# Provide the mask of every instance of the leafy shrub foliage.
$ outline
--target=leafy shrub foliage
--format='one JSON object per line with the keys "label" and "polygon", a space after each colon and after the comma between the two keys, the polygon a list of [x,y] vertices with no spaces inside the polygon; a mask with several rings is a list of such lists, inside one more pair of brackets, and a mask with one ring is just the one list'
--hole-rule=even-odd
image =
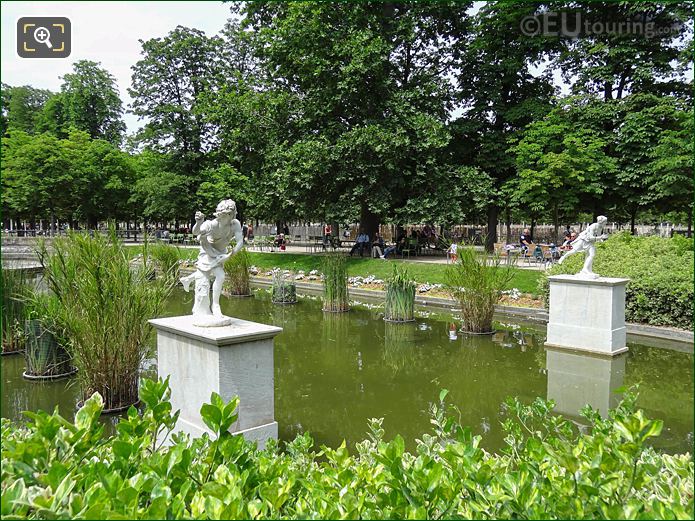
{"label": "leafy shrub foliage", "polygon": [[131,407],[112,438],[105,439],[99,417],[103,403],[98,393],[88,399],[71,424],[56,413],[30,413],[27,427],[2,419],[2,515],[15,518],[142,518],[165,519],[194,518],[403,518],[693,518],[693,462],[690,455],[662,455],[645,446],[648,439],[659,434],[662,425],[635,410],[632,395],[605,419],[589,408],[584,413],[592,425],[590,434],[578,433],[572,423],[552,414],[552,403],[538,399],[529,406],[512,399],[506,403],[506,450],[497,456],[480,449],[480,440],[446,413],[444,390],[438,404],[431,406],[433,432],[422,436],[414,453],[406,451],[401,436],[385,441],[381,420],[371,420],[368,438],[358,444],[353,454],[344,446],[314,450],[310,434],[301,435],[282,449],[273,441],[264,450],[226,431],[235,420],[236,399],[226,404],[215,393],[201,410],[205,423],[216,435],[192,439],[180,434],[171,435],[171,444],[163,444],[176,421],[169,402],[168,382],[145,381],[141,387],[142,413]]}
{"label": "leafy shrub foliage", "polygon": [[[668,239],[656,237],[636,237],[625,232],[612,235],[606,242],[598,244],[596,257],[594,263],[594,271],[606,277],[627,277],[631,279],[626,288],[626,321],[662,326],[673,326],[692,330],[693,326],[692,302],[694,297],[693,284],[694,271],[693,240],[678,236]],[[561,265],[555,265],[548,274],[575,273],[579,271],[583,262],[583,255],[578,255],[570,258]],[[545,296],[547,303],[549,291],[547,276],[539,278],[539,293]]]}

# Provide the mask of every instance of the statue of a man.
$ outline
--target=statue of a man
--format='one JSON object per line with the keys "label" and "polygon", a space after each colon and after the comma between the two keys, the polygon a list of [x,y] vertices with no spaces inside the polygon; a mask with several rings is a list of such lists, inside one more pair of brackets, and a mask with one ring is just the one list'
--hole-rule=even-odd
{"label": "statue of a man", "polygon": [[[219,301],[225,277],[224,262],[243,248],[243,236],[241,224],[236,218],[236,206],[234,200],[228,199],[220,202],[217,206],[214,220],[206,220],[203,212],[196,212],[195,217],[196,222],[192,232],[198,236],[200,247],[200,252],[195,265],[196,271],[189,276],[181,278],[185,291],[189,291],[190,283],[195,281],[195,298],[192,312],[196,319],[193,324],[209,326],[225,325],[231,321],[222,315]],[[233,237],[236,243],[233,249],[228,248]],[[210,290],[212,284],[212,302],[210,298]]]}
{"label": "statue of a man", "polygon": [[578,237],[571,243],[572,249],[565,254],[559,261],[560,265],[567,257],[580,252],[586,252],[586,258],[582,269],[577,275],[581,277],[596,279],[600,276],[592,271],[593,261],[596,252],[595,243],[598,241],[607,239],[607,235],[602,233],[607,220],[606,216],[597,216],[597,222],[590,225],[587,229],[580,233]]}

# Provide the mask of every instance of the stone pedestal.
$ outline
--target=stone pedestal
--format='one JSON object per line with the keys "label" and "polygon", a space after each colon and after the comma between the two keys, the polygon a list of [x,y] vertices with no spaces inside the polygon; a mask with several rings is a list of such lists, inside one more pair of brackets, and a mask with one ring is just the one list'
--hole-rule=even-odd
{"label": "stone pedestal", "polygon": [[199,413],[202,403],[209,403],[211,392],[217,392],[226,403],[234,396],[239,396],[238,419],[229,431],[243,434],[246,439],[258,441],[260,447],[264,446],[266,440],[271,437],[277,439],[278,427],[274,419],[274,366],[273,339],[283,328],[232,318],[230,325],[219,327],[202,327],[193,325],[194,319],[192,315],[150,320],[157,332],[158,375],[163,378],[170,377],[171,399],[173,411],[181,410],[176,429],[197,437],[208,431]]}
{"label": "stone pedestal", "polygon": [[551,348],[547,348],[546,353],[547,385],[547,398],[555,401],[556,405],[555,411],[564,415],[579,417],[579,412],[587,403],[600,412],[602,416],[606,417],[609,410],[618,405],[621,395],[615,391],[623,385],[625,372],[626,354],[615,356],[606,356]]}
{"label": "stone pedestal", "polygon": [[629,279],[600,277],[596,279],[585,279],[571,275],[549,276],[550,296],[546,346],[573,349],[605,355],[616,355],[627,351],[626,341],[625,312],[625,287]]}

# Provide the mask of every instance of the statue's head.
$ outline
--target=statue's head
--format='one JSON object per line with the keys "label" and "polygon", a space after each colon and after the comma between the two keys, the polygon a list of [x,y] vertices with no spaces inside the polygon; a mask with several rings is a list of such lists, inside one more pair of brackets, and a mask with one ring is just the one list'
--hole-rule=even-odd
{"label": "statue's head", "polygon": [[228,215],[234,218],[236,215],[236,205],[234,201],[230,199],[225,199],[227,200],[223,200],[218,204],[214,213],[215,217],[227,216]]}
{"label": "statue's head", "polygon": [[597,217],[597,222],[601,224],[606,224],[607,222],[607,217],[602,215]]}

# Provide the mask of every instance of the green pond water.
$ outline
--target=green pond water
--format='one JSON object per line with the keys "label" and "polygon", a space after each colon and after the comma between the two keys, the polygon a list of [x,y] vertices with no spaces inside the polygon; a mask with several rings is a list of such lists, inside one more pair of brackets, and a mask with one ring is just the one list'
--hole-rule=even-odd
{"label": "green pond water", "polygon": [[[224,298],[223,310],[226,315],[284,327],[284,331],[275,338],[275,413],[281,439],[290,440],[303,431],[310,431],[317,443],[335,446],[346,440],[350,446],[366,437],[368,419],[383,417],[387,437],[400,433],[411,450],[417,438],[430,431],[428,405],[438,399],[440,389],[449,389],[448,401],[460,409],[460,422],[483,436],[482,445],[491,451],[503,447],[503,402],[507,396],[517,396],[528,402],[539,396],[555,400],[559,412],[582,424],[578,411],[587,402],[603,412],[620,400],[619,389],[639,383],[639,404],[650,417],[664,420],[663,434],[653,445],[668,452],[693,452],[693,349],[681,346],[680,350],[630,343],[629,353],[610,359],[544,349],[545,329],[511,323],[496,323],[497,334],[485,336],[458,335],[456,341],[448,338],[450,314],[419,311],[415,323],[392,324],[382,321],[381,309],[369,304],[354,306],[350,312],[340,314],[322,313],[320,301],[314,297],[301,297],[298,305],[273,306],[266,291],[257,291],[253,298]],[[53,409],[58,405],[63,415],[72,417],[78,393],[73,379],[40,384],[23,380],[24,361],[20,355],[2,357],[2,416],[19,420],[22,410]],[[192,303],[189,295],[178,290],[171,298],[166,315],[189,314]],[[156,375],[156,360],[149,361],[146,374]]]}

